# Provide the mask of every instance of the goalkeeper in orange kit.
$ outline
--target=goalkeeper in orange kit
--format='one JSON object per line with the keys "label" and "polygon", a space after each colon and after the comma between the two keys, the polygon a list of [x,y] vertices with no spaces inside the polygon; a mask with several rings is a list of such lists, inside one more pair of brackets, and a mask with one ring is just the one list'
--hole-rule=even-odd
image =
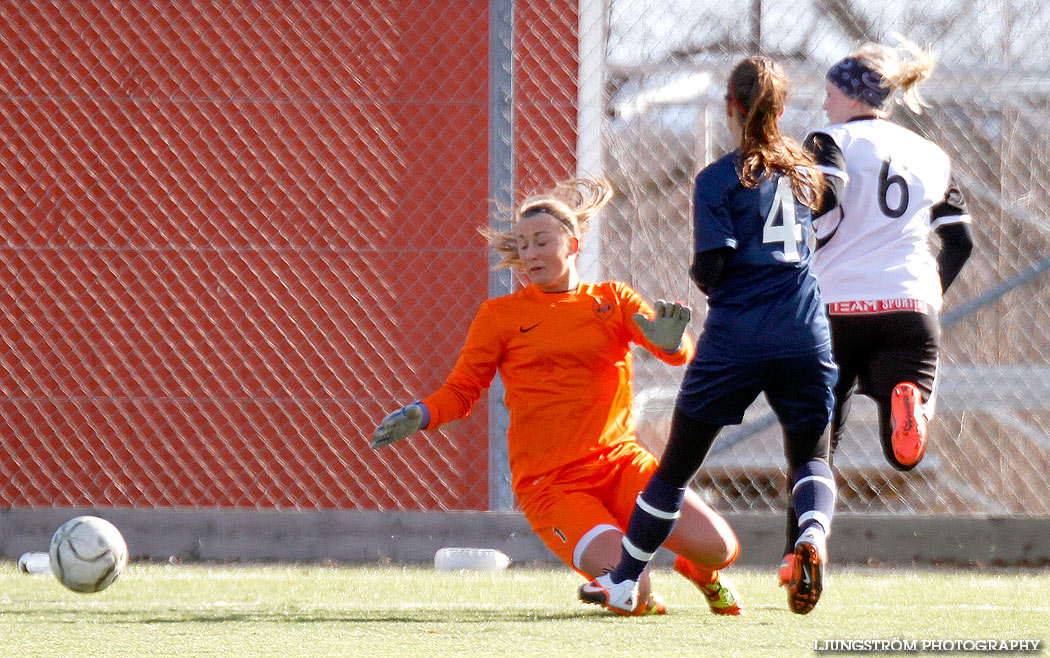
{"label": "goalkeeper in orange kit", "polygon": [[[371,446],[376,449],[407,437],[419,429],[432,429],[466,416],[498,370],[504,383],[510,418],[508,441],[512,488],[531,527],[562,561],[590,580],[608,571],[618,562],[622,536],[638,497],[658,465],[655,457],[638,443],[632,413],[632,343],[637,343],[668,364],[683,365],[693,357],[693,343],[684,332],[691,316],[688,307],[660,300],[653,309],[632,288],[621,282],[581,282],[576,265],[581,240],[592,218],[613,196],[609,183],[578,178],[528,198],[515,210],[507,231],[487,233],[492,248],[502,258],[498,267],[516,267],[530,282],[523,290],[484,302],[471,325],[457,363],[444,385],[432,394],[389,414],[374,431]],[[737,615],[744,611],[718,572],[736,560],[740,546],[728,523],[689,489],[666,547],[677,555],[674,569],[698,585],[715,614]],[[642,578],[638,607],[622,614],[661,614],[665,605],[650,592],[647,573]]]}

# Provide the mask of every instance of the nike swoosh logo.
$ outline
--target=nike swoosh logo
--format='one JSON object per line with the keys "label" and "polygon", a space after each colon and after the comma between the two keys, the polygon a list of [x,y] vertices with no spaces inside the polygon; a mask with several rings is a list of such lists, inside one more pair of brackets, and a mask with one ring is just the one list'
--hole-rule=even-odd
{"label": "nike swoosh logo", "polygon": [[533,325],[528,327],[524,327],[524,326],[519,327],[519,331],[522,333],[526,333],[537,327],[540,323],[541,322],[537,322],[537,323]]}

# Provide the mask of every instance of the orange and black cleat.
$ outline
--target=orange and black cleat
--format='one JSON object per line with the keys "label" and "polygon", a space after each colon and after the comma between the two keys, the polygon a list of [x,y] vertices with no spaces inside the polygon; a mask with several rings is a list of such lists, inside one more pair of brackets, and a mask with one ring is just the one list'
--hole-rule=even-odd
{"label": "orange and black cleat", "polygon": [[788,601],[790,610],[797,614],[807,614],[814,608],[820,597],[823,587],[824,570],[826,562],[826,540],[822,531],[806,530],[795,544],[792,576],[788,588]]}

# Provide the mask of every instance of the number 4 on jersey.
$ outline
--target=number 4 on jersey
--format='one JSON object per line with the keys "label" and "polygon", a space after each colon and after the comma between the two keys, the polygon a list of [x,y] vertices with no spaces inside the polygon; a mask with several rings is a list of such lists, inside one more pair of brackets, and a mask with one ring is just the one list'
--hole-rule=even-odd
{"label": "number 4 on jersey", "polygon": [[[794,263],[801,261],[798,245],[802,240],[802,226],[796,222],[795,205],[795,198],[788,178],[782,177],[778,180],[774,197],[763,227],[763,243],[782,243],[785,262]],[[777,217],[781,219],[780,224],[776,223]]]}

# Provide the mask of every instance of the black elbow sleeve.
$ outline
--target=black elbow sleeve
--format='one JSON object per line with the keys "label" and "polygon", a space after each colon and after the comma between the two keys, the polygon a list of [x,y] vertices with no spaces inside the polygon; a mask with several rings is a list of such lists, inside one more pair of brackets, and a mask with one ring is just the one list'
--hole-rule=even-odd
{"label": "black elbow sleeve", "polygon": [[969,225],[964,223],[956,223],[941,226],[936,231],[942,242],[940,251],[937,257],[938,271],[941,277],[942,291],[946,291],[956,278],[971,255],[974,246],[973,235]]}
{"label": "black elbow sleeve", "polygon": [[733,249],[726,247],[723,248],[697,253],[690,268],[690,277],[705,294],[710,287],[718,282],[722,276],[726,260]]}

